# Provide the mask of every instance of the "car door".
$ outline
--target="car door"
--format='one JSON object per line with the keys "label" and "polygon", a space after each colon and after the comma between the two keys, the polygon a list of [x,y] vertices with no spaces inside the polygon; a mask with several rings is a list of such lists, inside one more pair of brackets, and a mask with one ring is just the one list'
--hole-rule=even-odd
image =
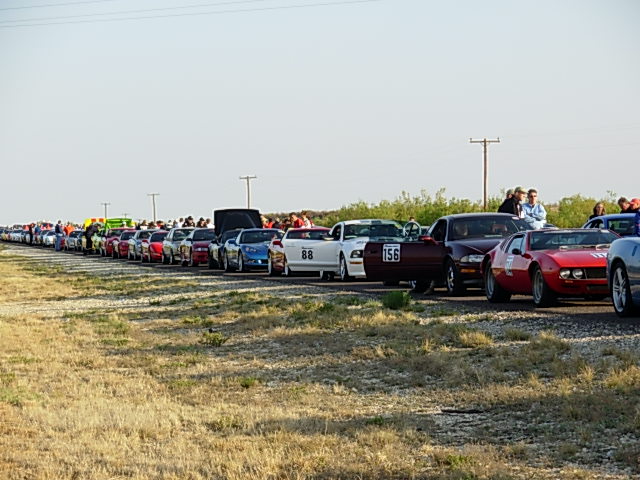
{"label": "car door", "polygon": [[525,255],[526,237],[524,233],[515,235],[509,242],[504,253],[504,268],[500,277],[499,283],[510,291],[517,293],[531,293],[531,283],[528,271],[531,258],[529,254]]}
{"label": "car door", "polygon": [[339,272],[339,255],[343,242],[343,236],[344,224],[341,222],[332,228],[325,240],[318,241],[314,246],[314,250],[313,255],[317,260],[315,268],[319,270],[327,270],[335,272]]}
{"label": "car door", "polygon": [[163,254],[167,257],[169,257],[171,251],[171,247],[173,240],[174,230],[171,230],[167,235],[163,241],[162,244],[162,248]]}

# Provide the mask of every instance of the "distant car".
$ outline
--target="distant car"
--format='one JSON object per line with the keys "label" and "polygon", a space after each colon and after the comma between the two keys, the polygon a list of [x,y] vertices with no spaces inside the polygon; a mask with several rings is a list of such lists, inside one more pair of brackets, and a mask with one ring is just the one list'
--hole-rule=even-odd
{"label": "distant car", "polygon": [[622,237],[634,235],[634,227],[635,213],[625,213],[621,214],[609,214],[593,218],[584,224],[582,228],[588,228],[607,229],[613,231]]}
{"label": "distant car", "polygon": [[128,244],[127,260],[136,260],[141,259],[141,244],[142,240],[149,238],[156,229],[142,229],[140,230],[136,230],[135,234],[128,240]]}
{"label": "distant car", "polygon": [[226,243],[230,239],[236,238],[242,229],[226,230],[223,234],[211,241],[208,247],[208,267],[211,269],[215,268],[220,269],[224,269],[224,260]]}
{"label": "distant car", "polygon": [[77,251],[81,250],[82,246],[81,242],[84,231],[82,230],[72,230],[66,238],[65,246],[65,250],[71,251],[72,250]]}
{"label": "distant car", "polygon": [[104,231],[97,232],[92,239],[94,251],[95,250],[99,251],[102,256],[113,256],[113,244],[114,240],[119,239],[120,235],[125,231],[133,231],[133,229],[129,227],[118,227],[116,228],[111,228]]}
{"label": "distant car", "polygon": [[614,310],[618,316],[625,317],[640,314],[640,237],[635,236],[619,239],[612,243],[607,259],[607,277],[612,299]]}
{"label": "distant car", "polygon": [[306,249],[305,245],[311,241],[322,240],[328,235],[330,229],[325,227],[314,227],[312,228],[293,228],[286,231],[281,239],[277,237],[273,238],[268,248],[268,259],[267,272],[271,275],[276,275],[283,274],[287,277],[292,272],[302,272],[306,271],[308,256],[310,249]]}
{"label": "distant car", "polygon": [[[52,230],[48,230],[43,234],[41,235],[42,241],[42,245],[46,247],[51,247],[55,245],[56,233]],[[19,232],[18,237],[20,234]]]}
{"label": "distant car", "polygon": [[480,266],[485,254],[510,235],[528,228],[524,221],[510,214],[496,213],[469,213],[449,215],[440,218],[430,227],[428,234],[414,238],[410,236],[384,241],[370,241],[364,250],[364,268],[368,279],[386,282],[415,281],[415,291],[424,291],[431,285],[444,285],[449,295],[463,295],[469,286],[481,287],[483,283]]}
{"label": "distant car", "polygon": [[215,229],[211,228],[196,228],[183,240],[180,246],[180,258],[182,266],[197,266],[201,263],[206,263],[208,260],[208,249],[210,242],[216,238]]}
{"label": "distant car", "polygon": [[120,234],[120,236],[112,241],[112,258],[116,259],[119,258],[128,258],[129,246],[129,240],[136,234],[136,230],[132,229],[127,229]]}
{"label": "distant car", "polygon": [[620,237],[611,231],[603,229],[552,229],[548,230],[536,230],[518,233],[503,241],[484,257],[482,265],[486,296],[490,302],[504,302],[509,300],[512,294],[532,294],[535,307],[545,307],[554,304],[558,297],[582,297],[594,299],[602,299],[608,295],[609,289],[607,285],[606,268],[607,254],[610,244]]}
{"label": "distant car", "polygon": [[253,269],[267,269],[268,247],[273,238],[282,238],[283,232],[277,229],[249,228],[241,231],[236,238],[229,239],[226,243],[223,263],[226,271],[228,272],[237,270],[241,272]]}
{"label": "distant car", "polygon": [[148,238],[141,240],[141,261],[150,263],[155,262],[160,262],[162,259],[162,246],[163,242],[169,231],[161,230],[157,230]]}
{"label": "distant car", "polygon": [[175,264],[180,257],[179,249],[182,241],[195,229],[191,227],[180,227],[171,229],[163,241],[162,254],[162,264]]}

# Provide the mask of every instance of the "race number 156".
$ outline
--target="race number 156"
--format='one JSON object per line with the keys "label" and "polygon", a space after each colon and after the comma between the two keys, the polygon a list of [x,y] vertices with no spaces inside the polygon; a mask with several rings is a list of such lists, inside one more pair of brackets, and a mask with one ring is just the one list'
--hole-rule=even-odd
{"label": "race number 156", "polygon": [[384,244],[382,252],[382,258],[383,262],[400,262],[400,244]]}

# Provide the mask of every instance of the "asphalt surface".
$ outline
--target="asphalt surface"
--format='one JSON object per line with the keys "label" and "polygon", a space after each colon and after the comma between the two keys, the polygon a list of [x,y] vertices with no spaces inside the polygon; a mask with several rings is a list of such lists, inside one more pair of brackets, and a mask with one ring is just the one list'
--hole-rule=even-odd
{"label": "asphalt surface", "polygon": [[[621,319],[614,313],[610,298],[598,301],[591,301],[579,298],[575,299],[560,299],[556,306],[542,309],[535,308],[530,296],[514,295],[509,303],[492,304],[487,301],[483,291],[479,289],[469,289],[467,295],[459,297],[449,297],[444,289],[437,289],[432,295],[414,294],[416,300],[423,299],[436,300],[460,307],[487,312],[526,311],[544,313],[567,320],[578,322],[614,322],[619,325],[627,323],[635,324],[640,322],[640,318]],[[188,272],[198,276],[222,276],[231,278],[261,280],[269,282],[304,285],[372,295],[382,295],[390,291],[400,290],[409,291],[408,285],[404,284],[394,287],[386,286],[379,282],[370,282],[362,280],[347,282],[320,280],[316,275],[287,277],[281,276],[269,276],[264,272],[256,272],[230,273],[215,269],[209,269],[206,264],[195,267],[184,267],[177,265],[165,265],[158,263],[149,264],[121,259],[116,260],[95,255],[84,257],[101,263],[120,262],[136,264],[145,268],[184,273]],[[71,255],[82,256],[81,252],[64,252],[60,255]],[[40,248],[15,245],[24,248]]]}

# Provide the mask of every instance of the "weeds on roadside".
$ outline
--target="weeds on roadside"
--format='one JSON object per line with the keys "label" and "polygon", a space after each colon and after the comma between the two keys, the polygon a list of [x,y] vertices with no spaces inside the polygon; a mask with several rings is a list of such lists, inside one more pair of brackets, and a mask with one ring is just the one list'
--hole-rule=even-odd
{"label": "weeds on roadside", "polygon": [[411,304],[412,300],[411,296],[408,292],[404,291],[395,291],[385,294],[382,298],[382,303],[384,307],[394,310],[402,309],[407,307]]}
{"label": "weeds on roadside", "polygon": [[221,332],[203,332],[202,336],[199,342],[200,343],[207,346],[219,347],[228,341],[228,337],[224,336]]}

